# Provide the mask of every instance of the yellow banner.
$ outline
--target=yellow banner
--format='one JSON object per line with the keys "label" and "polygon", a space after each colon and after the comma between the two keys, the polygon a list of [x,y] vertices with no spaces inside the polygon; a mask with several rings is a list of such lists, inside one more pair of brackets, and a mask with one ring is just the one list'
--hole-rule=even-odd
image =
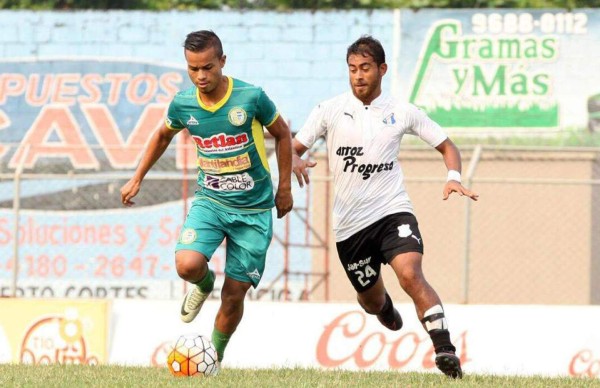
{"label": "yellow banner", "polygon": [[0,362],[9,362],[39,364],[49,364],[53,363],[68,364],[93,364],[106,363],[108,356],[107,346],[108,334],[109,301],[101,300],[94,301],[68,300],[8,299],[0,299]]}

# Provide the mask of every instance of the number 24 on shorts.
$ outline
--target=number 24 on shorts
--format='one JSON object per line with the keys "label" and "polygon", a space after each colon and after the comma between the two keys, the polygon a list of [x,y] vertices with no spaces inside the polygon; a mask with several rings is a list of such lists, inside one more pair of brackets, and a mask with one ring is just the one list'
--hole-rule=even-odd
{"label": "number 24 on shorts", "polygon": [[357,275],[357,280],[363,287],[370,283],[370,281],[372,280],[368,279],[377,274],[375,270],[368,265],[366,265],[363,272],[360,270],[354,271],[354,274]]}

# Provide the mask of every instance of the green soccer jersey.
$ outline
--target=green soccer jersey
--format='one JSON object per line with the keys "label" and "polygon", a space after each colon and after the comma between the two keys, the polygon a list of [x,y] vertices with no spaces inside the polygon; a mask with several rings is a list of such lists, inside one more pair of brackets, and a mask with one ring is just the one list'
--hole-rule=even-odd
{"label": "green soccer jersey", "polygon": [[259,212],[272,208],[274,204],[273,188],[266,153],[263,131],[263,126],[270,126],[279,115],[274,104],[262,89],[234,78],[228,77],[229,81],[227,93],[221,101],[210,107],[203,103],[195,86],[176,94],[169,107],[166,122],[167,127],[173,130],[187,128],[196,144],[197,151],[198,179],[199,189],[195,196],[214,201],[226,207],[245,212]]}

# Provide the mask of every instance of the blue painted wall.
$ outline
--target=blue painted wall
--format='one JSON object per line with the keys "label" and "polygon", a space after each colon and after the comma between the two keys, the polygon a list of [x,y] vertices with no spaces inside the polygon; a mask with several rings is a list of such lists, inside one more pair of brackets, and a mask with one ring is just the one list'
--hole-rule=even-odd
{"label": "blue painted wall", "polygon": [[345,56],[347,46],[362,34],[371,34],[380,39],[390,56],[393,30],[393,11],[388,10],[372,12],[354,10],[350,11],[280,13],[276,12],[223,12],[219,11],[173,12],[112,11],[106,12],[60,12],[0,11],[0,54],[4,59],[25,57],[42,58],[58,56],[128,58],[157,61],[184,67],[182,44],[188,32],[203,29],[211,29],[221,37],[227,57],[226,73],[249,82],[262,86],[276,103],[284,116],[292,122],[292,128],[297,131],[313,106],[321,100],[347,90],[347,76]]}

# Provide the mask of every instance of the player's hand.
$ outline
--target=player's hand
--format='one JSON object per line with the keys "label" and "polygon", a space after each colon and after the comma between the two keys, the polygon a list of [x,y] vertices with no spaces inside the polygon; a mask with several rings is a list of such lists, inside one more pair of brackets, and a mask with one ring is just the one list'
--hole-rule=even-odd
{"label": "player's hand", "polygon": [[443,191],[443,200],[447,200],[452,193],[455,192],[462,196],[467,196],[473,200],[477,202],[479,195],[471,191],[466,188],[460,183],[453,180],[449,180],[445,185]]}
{"label": "player's hand", "polygon": [[124,206],[129,207],[133,206],[136,203],[130,200],[137,195],[139,191],[141,186],[141,182],[139,180],[132,178],[121,188],[121,201]]}
{"label": "player's hand", "polygon": [[278,188],[275,198],[275,203],[277,211],[277,218],[282,218],[293,209],[293,197],[291,192],[291,188],[289,189],[284,189]]}
{"label": "player's hand", "polygon": [[298,155],[292,155],[292,170],[296,177],[300,186],[300,187],[304,187],[304,183],[309,184],[310,181],[308,171],[307,169],[316,166],[317,162],[305,160],[301,159]]}

